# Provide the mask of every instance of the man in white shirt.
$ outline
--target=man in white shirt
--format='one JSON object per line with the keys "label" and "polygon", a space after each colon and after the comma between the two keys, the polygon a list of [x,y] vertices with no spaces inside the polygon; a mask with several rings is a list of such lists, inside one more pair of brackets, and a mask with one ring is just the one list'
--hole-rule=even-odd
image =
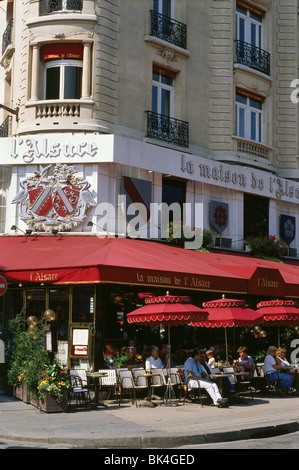
{"label": "man in white shirt", "polygon": [[164,368],[164,366],[160,357],[159,356],[159,348],[156,346],[152,346],[150,349],[151,356],[146,359],[145,365],[145,369],[148,370],[157,368],[159,369]]}
{"label": "man in white shirt", "polygon": [[268,380],[271,381],[279,380],[278,386],[279,388],[279,392],[281,396],[286,396],[288,391],[290,390],[292,384],[294,379],[292,375],[287,374],[283,373],[280,373],[281,367],[277,363],[275,358],[277,349],[275,346],[270,346],[267,351],[267,356],[265,357],[264,364],[263,369],[264,367],[264,372]]}
{"label": "man in white shirt", "polygon": [[[164,366],[160,357],[159,356],[159,348],[156,346],[151,346],[150,351],[151,355],[146,359],[145,364],[145,368],[146,370],[157,369],[164,369]],[[148,394],[147,396],[147,400],[150,404],[151,403],[151,399],[160,399],[160,397],[155,395],[152,395],[151,387],[149,386]]]}

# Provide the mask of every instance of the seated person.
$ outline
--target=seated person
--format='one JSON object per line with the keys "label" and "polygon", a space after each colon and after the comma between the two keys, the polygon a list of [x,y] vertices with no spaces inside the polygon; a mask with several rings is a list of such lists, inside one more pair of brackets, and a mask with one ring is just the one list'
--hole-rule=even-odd
{"label": "seated person", "polygon": [[266,376],[269,381],[279,380],[278,388],[279,386],[279,392],[281,396],[285,396],[290,389],[294,379],[292,375],[281,373],[282,366],[277,364],[276,360],[276,356],[277,348],[274,346],[270,346],[267,351],[267,354],[264,361],[264,371]]}
{"label": "seated person", "polygon": [[150,351],[150,355],[146,360],[145,365],[145,369],[148,370],[158,368],[164,368],[164,366],[160,357],[159,356],[159,348],[156,346],[151,346]]}
{"label": "seated person", "polygon": [[[213,372],[207,362],[207,353],[201,351],[200,356],[200,361],[201,367],[203,371],[204,372],[210,376]],[[224,397],[228,397],[230,393],[234,393],[234,388],[230,381],[228,377],[223,377],[222,379],[223,393]],[[215,379],[211,377],[211,379],[214,383],[218,384],[219,380],[217,378]]]}
{"label": "seated person", "polygon": [[245,371],[246,372],[250,372],[249,378],[253,377],[254,369],[254,362],[252,357],[248,355],[248,349],[244,346],[240,346],[237,351],[240,357],[237,361],[234,361],[234,366],[236,370],[241,372]]}
{"label": "seated person", "polygon": [[281,347],[277,349],[276,354],[276,361],[279,366],[281,366],[281,371],[282,373],[286,373],[292,375],[294,378],[295,385],[298,392],[299,386],[299,369],[297,369],[297,371],[293,370],[290,368],[291,366],[289,362],[287,361],[286,357],[287,349]]}
{"label": "seated person", "polygon": [[103,355],[104,356],[104,360],[109,368],[112,368],[113,364],[113,359],[114,357],[117,353],[117,351],[114,346],[110,344],[106,344],[106,349]]}
{"label": "seated person", "polygon": [[211,379],[207,373],[203,372],[200,362],[200,353],[198,349],[191,350],[190,357],[186,361],[184,365],[185,369],[185,377],[188,382],[188,387],[193,388],[204,388],[210,396],[212,400],[214,405],[218,407],[222,407],[228,404],[228,398],[222,398],[217,385],[211,381]]}
{"label": "seated person", "polygon": [[136,345],[136,341],[133,339],[132,338],[129,342],[128,346],[126,350],[126,352],[136,354],[137,352]]}
{"label": "seated person", "polygon": [[[164,368],[168,368],[169,366],[169,353],[167,352],[164,357],[164,359],[162,359],[163,366]],[[177,367],[175,366],[177,365],[173,362],[172,358],[170,362],[170,367],[173,368]]]}
{"label": "seated person", "polygon": [[214,351],[210,349],[211,350],[207,350],[206,353],[208,361],[208,364],[210,368],[214,368],[215,366],[215,362]]}

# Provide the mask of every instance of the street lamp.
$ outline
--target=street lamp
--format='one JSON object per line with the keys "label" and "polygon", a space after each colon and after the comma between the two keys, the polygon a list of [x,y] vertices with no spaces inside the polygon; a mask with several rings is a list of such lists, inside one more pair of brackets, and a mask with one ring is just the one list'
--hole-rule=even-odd
{"label": "street lamp", "polygon": [[50,326],[47,325],[47,322],[51,322],[51,321],[55,320],[55,312],[53,310],[49,309],[47,309],[44,313],[43,318],[45,322],[45,325],[44,330],[46,331],[50,331]]}
{"label": "street lamp", "polygon": [[38,319],[34,316],[30,316],[27,318],[28,330],[29,334],[32,339],[37,339],[37,329]]}

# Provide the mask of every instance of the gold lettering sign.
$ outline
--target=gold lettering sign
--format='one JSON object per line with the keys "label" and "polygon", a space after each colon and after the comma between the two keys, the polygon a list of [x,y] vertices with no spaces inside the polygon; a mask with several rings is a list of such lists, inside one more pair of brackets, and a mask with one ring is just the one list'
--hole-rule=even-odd
{"label": "gold lettering sign", "polygon": [[258,278],[258,285],[259,287],[272,288],[278,288],[278,281],[274,281],[267,278],[261,277],[263,278]]}
{"label": "gold lettering sign", "polygon": [[30,273],[30,281],[35,282],[50,282],[57,281],[58,279],[58,273],[45,273],[43,272],[37,271],[33,273]]}

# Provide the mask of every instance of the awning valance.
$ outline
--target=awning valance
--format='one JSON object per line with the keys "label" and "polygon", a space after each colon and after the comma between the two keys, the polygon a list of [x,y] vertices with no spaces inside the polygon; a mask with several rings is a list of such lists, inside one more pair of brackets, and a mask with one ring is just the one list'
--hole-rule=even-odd
{"label": "awning valance", "polygon": [[149,241],[118,238],[101,238],[94,236],[42,236],[4,236],[0,238],[0,273],[4,275],[9,282],[20,282],[52,284],[113,283],[217,292],[222,292],[268,296],[299,297],[299,266],[278,263],[245,256],[222,253],[203,253]]}

